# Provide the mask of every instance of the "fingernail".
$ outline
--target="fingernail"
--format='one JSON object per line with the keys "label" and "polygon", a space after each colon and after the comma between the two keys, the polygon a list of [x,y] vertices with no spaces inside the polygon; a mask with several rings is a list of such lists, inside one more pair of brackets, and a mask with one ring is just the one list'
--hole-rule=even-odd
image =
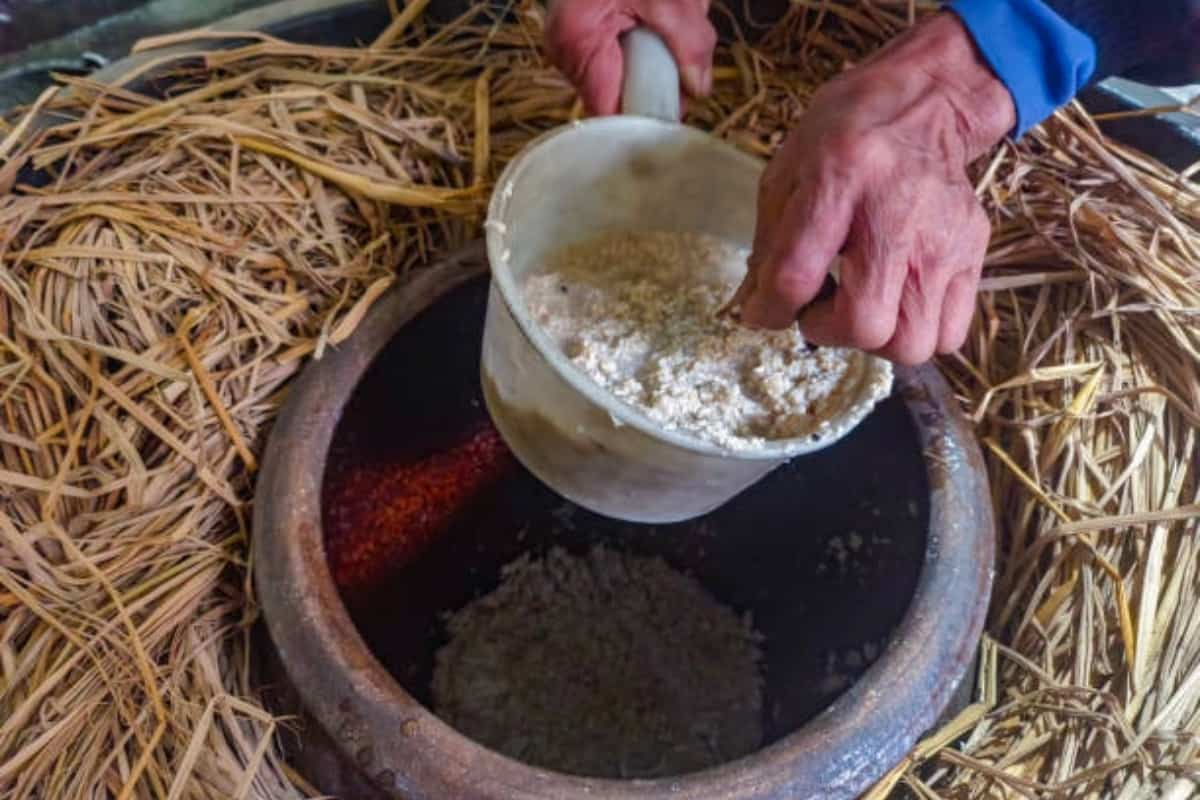
{"label": "fingernail", "polygon": [[756,291],[749,296],[745,300],[741,305],[741,322],[748,327],[755,328],[760,328],[764,326],[765,311],[763,301],[760,294]]}
{"label": "fingernail", "polygon": [[728,318],[740,323],[742,312],[742,306],[745,298],[751,289],[750,277],[748,275],[738,287],[731,297],[725,303],[718,312],[718,316],[724,318]]}
{"label": "fingernail", "polygon": [[689,65],[683,69],[683,78],[686,89],[694,96],[704,96],[708,94],[709,89],[708,84],[711,79],[707,69],[701,66],[695,65]]}

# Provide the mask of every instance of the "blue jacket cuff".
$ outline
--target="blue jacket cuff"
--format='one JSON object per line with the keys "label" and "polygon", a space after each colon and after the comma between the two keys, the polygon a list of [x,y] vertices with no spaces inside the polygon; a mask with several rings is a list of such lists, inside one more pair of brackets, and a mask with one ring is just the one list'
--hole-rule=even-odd
{"label": "blue jacket cuff", "polygon": [[1092,40],[1057,14],[1041,0],[953,0],[948,7],[958,15],[974,39],[983,57],[1013,96],[1017,119],[1013,135],[1018,138],[1072,99],[1088,82],[1096,67],[1096,47]]}

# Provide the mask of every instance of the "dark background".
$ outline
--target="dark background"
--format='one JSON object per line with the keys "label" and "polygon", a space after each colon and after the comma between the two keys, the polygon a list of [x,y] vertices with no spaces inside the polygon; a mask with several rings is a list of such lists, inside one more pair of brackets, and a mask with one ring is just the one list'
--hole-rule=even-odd
{"label": "dark background", "polygon": [[[0,0],[0,111],[32,101],[49,82],[52,71],[85,73],[107,62],[121,57],[141,38],[205,25],[231,15],[269,4],[275,0]],[[1123,95],[1121,101],[1098,91],[1088,98],[1096,109],[1107,110],[1123,107],[1130,98],[1139,105],[1163,105],[1173,99],[1144,87],[1123,82],[1115,87]],[[1160,123],[1165,135],[1181,136],[1177,124],[1189,128],[1192,135],[1187,150],[1200,143],[1200,116],[1176,115],[1170,117],[1175,124]],[[750,0],[758,19],[771,19],[773,11],[786,6],[786,0]],[[1145,141],[1134,135],[1131,143],[1154,152],[1159,141]],[[381,10],[387,6],[385,0],[376,0]],[[736,0],[730,6],[741,6]]]}

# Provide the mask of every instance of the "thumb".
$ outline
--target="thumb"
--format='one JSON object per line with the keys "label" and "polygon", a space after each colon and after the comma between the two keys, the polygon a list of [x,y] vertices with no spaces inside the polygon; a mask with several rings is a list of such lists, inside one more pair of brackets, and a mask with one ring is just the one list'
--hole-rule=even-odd
{"label": "thumb", "polygon": [[658,0],[654,2],[642,2],[637,9],[637,16],[646,25],[660,35],[679,65],[681,83],[685,91],[693,97],[704,97],[711,91],[713,55],[717,40],[717,34],[707,15],[704,4],[699,4],[692,0]]}

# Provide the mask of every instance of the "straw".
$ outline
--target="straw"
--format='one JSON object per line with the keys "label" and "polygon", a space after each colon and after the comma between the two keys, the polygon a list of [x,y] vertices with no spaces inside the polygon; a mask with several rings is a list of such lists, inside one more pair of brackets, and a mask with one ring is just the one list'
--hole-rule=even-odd
{"label": "straw", "polygon": [[[249,674],[248,512],[255,466],[288,383],[307,360],[348,337],[388,286],[477,235],[492,179],[535,134],[578,117],[577,96],[538,51],[544,14],[523,2],[506,17],[480,8],[439,29],[422,20],[422,3],[394,4],[396,21],[368,48],[299,46],[255,34],[222,51],[210,30],[168,38],[201,58],[161,57],[144,70],[172,73],[165,98],[76,78],[3,126],[0,158],[0,325],[0,795],[13,798],[174,797],[300,798],[314,792],[280,756],[280,722],[265,711]],[[1181,174],[1107,138],[1082,109],[1071,105],[1018,143],[1003,144],[974,167],[973,178],[994,226],[976,320],[964,351],[941,364],[984,443],[1003,548],[977,701],[914,750],[870,796],[905,792],[928,798],[1025,797],[1180,798],[1194,794],[1200,720],[1200,596],[1196,430],[1200,415],[1200,190],[1195,169]],[[759,156],[772,154],[816,88],[931,9],[926,3],[799,0],[757,40],[720,46],[713,97],[689,103],[690,121]],[[32,168],[44,169],[41,186],[28,185]]]}

